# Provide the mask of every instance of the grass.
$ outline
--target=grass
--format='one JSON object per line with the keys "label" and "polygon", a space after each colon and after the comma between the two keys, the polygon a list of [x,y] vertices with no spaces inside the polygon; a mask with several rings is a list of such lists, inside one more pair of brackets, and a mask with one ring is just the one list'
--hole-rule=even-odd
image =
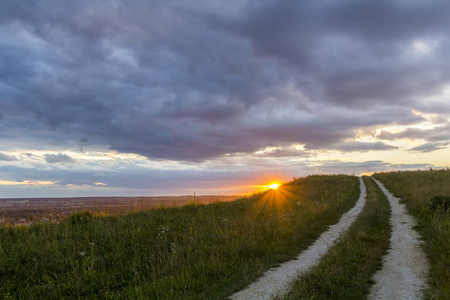
{"label": "grass", "polygon": [[19,227],[0,227],[0,294],[3,299],[62,299],[66,298],[107,299],[221,299],[246,286],[270,267],[294,257],[313,242],[331,224],[336,223],[342,214],[353,206],[359,195],[359,186],[357,178],[348,176],[311,176],[282,186],[276,190],[231,202],[205,205],[191,205],[175,208],[162,208],[116,216],[96,216],[89,213],[79,213],[65,219],[59,224],[45,223]]}
{"label": "grass", "polygon": [[380,180],[391,193],[402,199],[406,205],[408,210],[416,219],[418,224],[417,228],[425,242],[424,249],[428,257],[430,264],[430,268],[428,280],[429,288],[425,296],[430,299],[450,299],[450,214],[443,209],[434,209],[430,202],[435,196],[439,195],[450,196],[450,169],[445,170],[416,171],[402,172],[380,173],[372,175],[376,178]]}
{"label": "grass", "polygon": [[366,299],[368,293],[373,282],[372,278],[375,271],[381,267],[382,258],[388,248],[391,228],[389,223],[390,213],[390,207],[387,199],[371,178],[364,177],[367,190],[366,203],[363,210],[344,236],[329,251],[322,259],[319,264],[293,284],[291,291],[285,299]]}
{"label": "grass", "polygon": [[197,196],[193,195],[178,196],[136,197],[92,197],[58,198],[35,198],[31,201],[25,198],[21,199],[0,199],[0,206],[3,206],[0,211],[0,225],[26,225],[36,222],[57,222],[69,215],[81,211],[89,211],[94,214],[98,215],[104,214],[108,215],[121,214],[147,210],[161,206],[181,206],[189,204],[207,204],[217,202],[226,202],[235,200],[243,197],[235,195],[209,195]]}

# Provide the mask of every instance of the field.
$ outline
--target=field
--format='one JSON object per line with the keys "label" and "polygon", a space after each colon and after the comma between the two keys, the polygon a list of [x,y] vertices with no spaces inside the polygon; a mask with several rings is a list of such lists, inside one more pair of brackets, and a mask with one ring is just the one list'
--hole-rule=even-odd
{"label": "field", "polygon": [[168,207],[175,206],[180,206],[188,204],[206,204],[216,202],[226,202],[236,200],[242,196],[224,196],[220,195],[202,196],[187,196],[170,196],[148,197],[89,197],[67,198],[26,198],[0,199],[0,224],[13,225],[27,225],[33,222],[40,221],[57,221],[78,211],[88,211],[96,215],[107,214],[121,214],[146,210],[160,206],[164,206]]}
{"label": "field", "polygon": [[[238,199],[232,197],[214,198],[203,197],[171,198],[172,202],[167,205],[167,198],[104,198],[93,201],[88,198],[68,198],[54,206],[55,199],[5,199],[1,201],[3,217],[10,218],[0,226],[0,295],[5,299],[62,299],[67,298],[108,299],[223,299],[241,290],[271,268],[292,259],[308,247],[332,224],[354,205],[359,195],[359,183],[356,177],[341,175],[329,176],[311,176],[286,183],[277,189]],[[380,268],[382,259],[388,249],[391,229],[389,222],[390,208],[384,195],[371,178],[363,177],[367,190],[366,204],[356,220],[317,265],[293,284],[287,299],[365,299],[373,282],[373,274]],[[427,171],[380,173],[374,174],[391,192],[404,201],[408,210],[417,220],[417,229],[424,240],[424,248],[431,266],[428,278],[429,287],[424,295],[430,299],[450,299],[450,215],[445,205],[445,195],[450,195],[450,170],[432,170]],[[17,218],[25,218],[27,226],[12,226]],[[438,205],[430,200],[437,195],[443,195],[444,202]],[[18,201],[21,205],[10,206],[11,201]],[[49,204],[53,206],[52,211],[44,210]],[[45,214],[45,222],[40,222]]]}
{"label": "field", "polygon": [[429,203],[434,196],[439,195],[450,196],[450,170],[439,170],[404,172],[380,173],[372,175],[378,179],[396,196],[401,198],[406,205],[409,211],[416,219],[418,223],[418,230],[423,238],[425,243],[424,248],[431,265],[429,277],[429,288],[427,292],[427,297],[434,299],[450,299],[450,216],[449,212],[445,210],[443,206],[432,207]]}
{"label": "field", "polygon": [[78,213],[66,218],[59,224],[46,223],[15,227],[3,226],[0,230],[0,293],[4,298],[47,299],[75,298],[106,299],[112,298],[203,299],[217,299],[225,297],[243,288],[272,266],[290,259],[306,248],[331,224],[335,223],[343,213],[353,206],[359,195],[358,179],[350,176],[312,176],[283,185],[278,189],[227,203],[194,204],[181,207],[161,208],[115,216],[98,216],[87,213]]}

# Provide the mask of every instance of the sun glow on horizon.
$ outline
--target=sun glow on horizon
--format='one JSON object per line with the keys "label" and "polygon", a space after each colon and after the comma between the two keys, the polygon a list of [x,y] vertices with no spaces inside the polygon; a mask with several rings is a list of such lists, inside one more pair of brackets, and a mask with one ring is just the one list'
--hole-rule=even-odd
{"label": "sun glow on horizon", "polygon": [[267,185],[263,185],[253,186],[259,188],[261,192],[262,191],[268,190],[270,189],[275,190],[277,189],[282,185],[278,182],[273,181],[269,184]]}
{"label": "sun glow on horizon", "polygon": [[270,189],[276,189],[280,186],[278,185],[280,184],[274,183],[268,186]]}

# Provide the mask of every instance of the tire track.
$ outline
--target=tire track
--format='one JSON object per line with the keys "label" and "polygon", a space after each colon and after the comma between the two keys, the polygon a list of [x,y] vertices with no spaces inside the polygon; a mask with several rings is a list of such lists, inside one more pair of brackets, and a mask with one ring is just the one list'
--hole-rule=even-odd
{"label": "tire track", "polygon": [[323,233],[308,249],[303,252],[294,260],[283,263],[279,267],[268,270],[263,276],[243,290],[233,294],[230,298],[234,300],[263,299],[269,299],[289,293],[289,285],[291,281],[296,279],[313,267],[318,264],[320,259],[335,242],[340,235],[349,228],[361,211],[365,203],[366,189],[362,178],[359,178],[360,184],[360,196],[354,207],[343,215],[337,224],[330,226],[328,230]]}
{"label": "tire track", "polygon": [[389,252],[383,259],[383,268],[375,274],[373,278],[376,281],[371,290],[368,300],[379,299],[422,299],[422,291],[426,286],[426,276],[428,269],[428,264],[427,259],[420,245],[419,234],[412,228],[416,225],[414,219],[408,214],[404,205],[399,203],[400,199],[393,196],[379,181],[372,177],[386,196],[391,206],[392,211],[391,216],[392,233],[390,241],[391,244]]}

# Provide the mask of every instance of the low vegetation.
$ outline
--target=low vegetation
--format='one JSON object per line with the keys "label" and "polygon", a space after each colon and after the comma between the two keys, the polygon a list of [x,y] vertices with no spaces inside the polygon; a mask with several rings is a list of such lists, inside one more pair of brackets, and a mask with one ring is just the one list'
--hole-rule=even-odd
{"label": "low vegetation", "polygon": [[197,196],[193,195],[178,196],[134,197],[86,197],[64,198],[32,198],[0,199],[0,226],[3,225],[9,226],[14,225],[26,225],[36,222],[58,222],[67,216],[79,211],[88,211],[97,215],[106,215],[123,214],[147,210],[161,206],[181,206],[189,204],[207,204],[217,202],[226,202],[235,200],[243,196],[233,195],[207,195]]}
{"label": "low vegetation", "polygon": [[293,284],[292,288],[286,299],[365,299],[373,283],[372,276],[381,266],[382,258],[388,248],[391,229],[389,222],[390,214],[390,207],[387,199],[371,178],[364,177],[367,190],[366,203],[363,210],[344,236],[329,251],[323,258],[318,265]]}
{"label": "low vegetation", "polygon": [[88,212],[75,214],[58,224],[44,223],[27,226],[5,226],[0,229],[0,293],[3,299],[61,299],[66,298],[101,299],[123,298],[128,299],[216,299],[225,297],[246,286],[270,267],[294,257],[308,246],[330,225],[337,222],[341,215],[354,205],[359,195],[359,179],[349,176],[311,176],[284,185],[275,190],[227,203],[215,203],[207,205],[191,205],[175,208],[162,208],[116,216],[97,216]]}
{"label": "low vegetation", "polygon": [[440,170],[405,172],[379,173],[372,175],[378,179],[396,196],[402,199],[406,205],[409,211],[416,219],[418,223],[417,228],[425,242],[424,249],[426,252],[431,265],[429,276],[429,288],[427,292],[427,297],[433,299],[450,299],[450,213],[448,212],[450,191],[450,169]]}

